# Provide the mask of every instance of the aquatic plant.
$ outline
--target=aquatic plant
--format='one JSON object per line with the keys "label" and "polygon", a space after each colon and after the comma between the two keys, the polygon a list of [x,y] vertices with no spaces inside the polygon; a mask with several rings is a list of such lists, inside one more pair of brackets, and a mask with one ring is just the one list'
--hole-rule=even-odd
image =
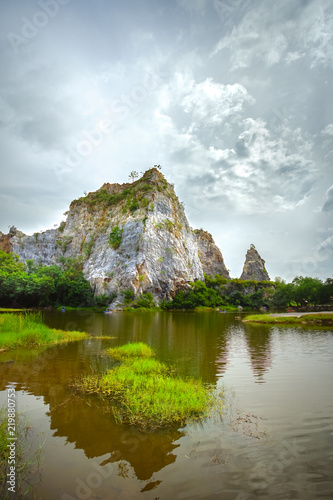
{"label": "aquatic plant", "polygon": [[79,340],[88,336],[85,332],[73,331],[67,331],[52,329],[48,328],[43,322],[42,313],[9,314],[11,313],[0,314],[0,348],[8,349],[27,346],[29,347],[34,346],[58,343]]}
{"label": "aquatic plant", "polygon": [[82,392],[98,394],[102,397],[112,397],[121,404],[112,406],[112,411],[118,423],[126,423],[138,426],[142,428],[154,428],[166,425],[181,424],[190,418],[200,418],[207,414],[213,400],[209,389],[199,380],[183,379],[176,375],[173,369],[155,359],[151,359],[153,352],[148,345],[141,343],[133,343],[107,350],[108,354],[117,359],[124,360],[123,364],[108,371],[101,376],[97,375],[88,375],[75,382],[75,387]]}
{"label": "aquatic plant", "polygon": [[290,324],[303,326],[308,325],[329,326],[333,326],[333,314],[327,314],[319,313],[317,314],[305,314],[297,316],[290,316],[288,315],[278,316],[267,314],[260,314],[247,316],[243,321],[251,323],[274,324],[286,324],[286,325]]}
{"label": "aquatic plant", "polygon": [[147,358],[154,356],[154,352],[152,348],[144,343],[141,342],[137,343],[130,343],[117,347],[108,349],[107,354],[116,359],[122,360],[130,358],[143,357]]}

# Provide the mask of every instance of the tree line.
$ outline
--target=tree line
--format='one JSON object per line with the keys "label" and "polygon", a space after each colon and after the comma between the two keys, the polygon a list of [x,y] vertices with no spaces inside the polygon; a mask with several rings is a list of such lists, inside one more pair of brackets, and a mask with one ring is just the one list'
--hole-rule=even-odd
{"label": "tree line", "polygon": [[310,305],[329,304],[333,302],[333,279],[329,278],[324,282],[318,278],[298,276],[290,284],[278,277],[274,282],[266,281],[259,282],[253,280],[227,279],[217,275],[213,278],[205,274],[205,282],[198,280],[190,284],[188,290],[180,290],[172,300],[161,305],[167,309],[192,309],[198,307],[206,307],[215,308],[239,306],[250,309],[258,309],[264,306],[268,308],[273,307],[297,307]]}
{"label": "tree line", "polygon": [[[173,299],[167,302],[163,301],[160,306],[165,309],[192,309],[198,307],[208,307],[212,308],[234,306],[240,306],[251,309],[258,309],[263,306],[270,307],[280,307],[328,304],[333,303],[333,279],[329,278],[324,281],[317,278],[297,276],[290,284],[279,278],[274,281],[265,281],[259,282],[252,280],[227,279],[217,274],[214,278],[205,274],[205,281],[198,280],[190,283],[186,290],[179,290]],[[89,282],[84,277],[79,259],[62,258],[60,265],[37,265],[31,260],[21,264],[17,255],[0,251],[0,306],[5,307],[32,307],[55,306],[90,307],[94,306],[105,307],[110,304],[117,294],[95,296]],[[148,292],[137,298],[132,290],[125,290],[121,292],[124,298],[125,306],[137,308],[152,308],[156,307],[152,294]]]}
{"label": "tree line", "polygon": [[37,265],[32,260],[28,260],[26,265],[20,262],[17,254],[9,254],[0,250],[0,305],[3,307],[20,307],[25,308],[49,306],[74,306],[72,307],[98,306],[105,307],[110,301],[110,297],[104,295],[95,297],[89,283],[84,277],[83,273],[75,259],[64,259],[63,267],[56,265],[47,266]]}

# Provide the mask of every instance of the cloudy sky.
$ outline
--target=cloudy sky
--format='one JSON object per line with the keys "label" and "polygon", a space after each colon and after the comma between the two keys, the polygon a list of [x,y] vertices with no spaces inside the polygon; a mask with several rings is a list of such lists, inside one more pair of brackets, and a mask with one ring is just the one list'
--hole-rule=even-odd
{"label": "cloudy sky", "polygon": [[190,224],[210,231],[223,253],[226,264],[234,278],[240,275],[246,251],[252,242],[265,260],[271,278],[278,276],[290,280],[297,275],[317,276],[323,279],[333,275],[333,87],[333,2],[328,0],[0,0],[1,15],[0,98],[1,196],[0,231],[7,233],[9,226],[14,225],[27,234],[52,227],[61,221],[71,201],[87,192],[96,190],[105,182],[126,182],[132,170],[143,171],[158,163],[185,205]]}

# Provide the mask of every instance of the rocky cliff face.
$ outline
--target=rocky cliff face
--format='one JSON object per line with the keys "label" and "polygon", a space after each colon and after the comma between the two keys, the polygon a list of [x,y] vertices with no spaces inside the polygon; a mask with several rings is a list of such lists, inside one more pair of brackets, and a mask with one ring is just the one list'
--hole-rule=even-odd
{"label": "rocky cliff face", "polygon": [[68,259],[74,259],[81,263],[85,277],[89,280],[96,294],[117,292],[118,296],[112,307],[120,307],[123,299],[120,291],[130,289],[137,295],[150,291],[158,302],[172,298],[179,289],[185,287],[190,280],[203,279],[203,273],[229,275],[220,252],[210,234],[202,230],[194,231],[190,228],[182,206],[177,197],[172,186],[157,169],[153,168],[145,173],[142,178],[132,183],[120,184],[104,184],[100,189],[72,202],[65,221],[58,228],[28,236],[12,227],[8,235],[0,234],[0,248],[17,253],[21,261],[31,259],[46,265],[63,263]]}
{"label": "rocky cliff face", "polygon": [[265,261],[261,257],[253,245],[251,245],[250,249],[247,251],[244,265],[242,275],[241,273],[240,279],[245,280],[252,280],[261,281],[270,280],[268,273],[265,267]]}
{"label": "rocky cliff face", "polygon": [[201,229],[194,231],[198,247],[199,257],[202,264],[203,272],[214,277],[217,274],[229,279],[230,279],[229,272],[226,267],[221,253],[215,243],[211,234]]}

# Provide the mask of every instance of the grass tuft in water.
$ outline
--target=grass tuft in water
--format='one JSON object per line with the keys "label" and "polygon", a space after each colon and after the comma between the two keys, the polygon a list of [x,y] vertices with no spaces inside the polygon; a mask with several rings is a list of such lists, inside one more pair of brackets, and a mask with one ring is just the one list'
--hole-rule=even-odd
{"label": "grass tuft in water", "polygon": [[87,337],[86,332],[68,331],[57,330],[48,328],[43,322],[42,313],[10,314],[5,313],[0,315],[0,349],[10,349],[18,347],[28,347],[72,341],[76,340],[80,340]]}
{"label": "grass tuft in water", "polygon": [[[96,393],[103,397],[111,397],[119,401],[120,405],[111,407],[116,419],[120,423],[126,423],[138,426],[142,428],[151,428],[174,424],[181,424],[190,418],[199,418],[207,415],[212,405],[212,398],[209,390],[200,380],[183,379],[175,375],[171,369],[165,364],[153,359],[139,357],[139,352],[144,352],[146,356],[152,355],[152,350],[144,344],[129,344],[116,349],[122,353],[123,364],[107,372],[103,376],[93,375],[85,376],[75,383],[76,388],[85,393]],[[125,351],[128,357],[123,357]],[[132,352],[132,358],[127,354]]]}
{"label": "grass tuft in water", "polygon": [[141,342],[137,343],[130,343],[119,347],[111,348],[107,349],[107,354],[116,359],[120,360],[124,360],[130,358],[141,357],[148,358],[154,356],[154,352],[152,348],[146,344]]}
{"label": "grass tuft in water", "polygon": [[272,316],[269,314],[260,314],[247,316],[243,321],[246,322],[259,323],[268,324],[272,324],[301,325],[299,326],[308,325],[312,325],[316,323],[323,326],[331,326],[333,323],[333,315],[331,314],[317,313],[319,314],[310,314],[295,316],[288,316],[288,313],[284,316]]}

